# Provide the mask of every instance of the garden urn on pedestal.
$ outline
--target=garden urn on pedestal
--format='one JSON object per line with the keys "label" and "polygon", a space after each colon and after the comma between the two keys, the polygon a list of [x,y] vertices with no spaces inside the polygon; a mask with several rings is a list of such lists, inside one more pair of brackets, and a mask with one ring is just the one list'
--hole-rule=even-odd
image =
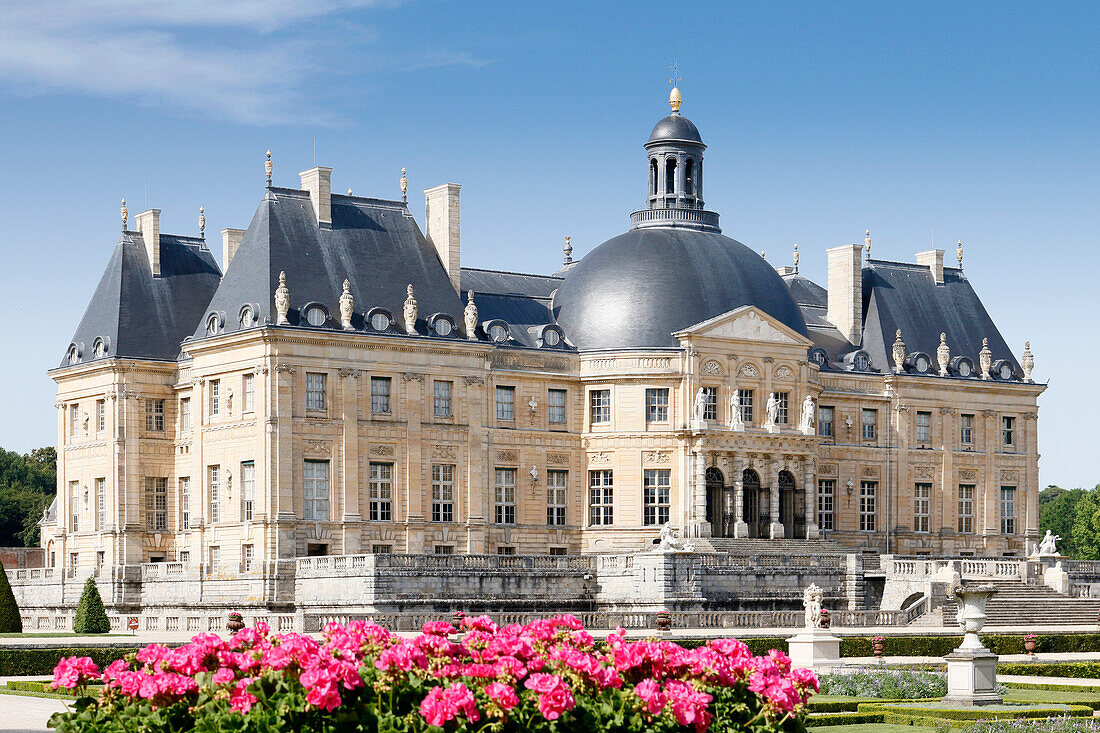
{"label": "garden urn on pedestal", "polygon": [[986,607],[988,600],[997,592],[993,585],[978,585],[966,587],[957,585],[948,590],[948,595],[956,600],[958,607],[957,619],[960,626],[966,632],[962,644],[953,652],[945,656],[947,667],[948,694],[943,699],[943,703],[964,706],[1001,704],[1003,700],[996,690],[996,666],[998,657],[982,644],[977,634],[983,627],[986,620]]}

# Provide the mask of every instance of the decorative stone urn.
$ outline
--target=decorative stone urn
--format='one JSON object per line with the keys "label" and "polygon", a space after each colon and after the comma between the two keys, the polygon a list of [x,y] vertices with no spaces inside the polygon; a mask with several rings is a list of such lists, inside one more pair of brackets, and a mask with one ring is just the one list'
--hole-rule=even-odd
{"label": "decorative stone urn", "polygon": [[988,651],[981,642],[977,634],[983,627],[987,618],[986,607],[989,599],[997,592],[995,587],[991,585],[978,585],[966,587],[960,585],[951,589],[951,593],[955,598],[958,604],[957,622],[966,631],[963,641],[958,650],[979,650]]}
{"label": "decorative stone urn", "polygon": [[997,592],[993,585],[981,585],[969,586],[955,585],[948,590],[948,595],[956,599],[958,606],[957,622],[966,632],[961,645],[945,658],[947,665],[948,694],[942,699],[945,704],[964,706],[974,706],[1000,704],[1003,700],[996,690],[996,666],[998,657],[982,645],[977,633],[985,626],[987,601]]}
{"label": "decorative stone urn", "polygon": [[229,632],[236,633],[245,627],[242,614],[235,612],[231,612],[228,616],[228,621],[226,627]]}

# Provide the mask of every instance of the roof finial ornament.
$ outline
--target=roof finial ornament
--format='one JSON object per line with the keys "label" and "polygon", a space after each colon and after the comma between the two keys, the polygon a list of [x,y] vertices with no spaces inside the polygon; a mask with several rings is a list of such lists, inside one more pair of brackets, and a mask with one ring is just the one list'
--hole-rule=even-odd
{"label": "roof finial ornament", "polygon": [[870,257],[871,249],[871,239],[869,229],[865,230],[865,238],[864,243],[865,249],[865,253],[868,258]]}
{"label": "roof finial ornament", "polygon": [[766,262],[766,252],[765,250],[761,250],[760,254],[761,258],[765,260]]}
{"label": "roof finial ornament", "polygon": [[205,232],[206,218],[204,212],[204,207],[200,205],[198,220],[199,230],[201,239],[205,239]]}
{"label": "roof finial ornament", "polygon": [[571,236],[565,236],[565,244],[563,248],[564,255],[563,264],[567,265],[573,262],[572,256],[573,248],[571,244]]}
{"label": "roof finial ornament", "polygon": [[128,217],[128,211],[125,198],[122,198],[121,203],[120,213],[122,225],[122,230],[126,232]]}
{"label": "roof finial ornament", "polygon": [[674,56],[674,61],[670,64],[670,74],[669,83],[673,85],[669,99],[669,104],[673,114],[679,114],[679,110],[682,103],[682,99],[680,91],[678,88],[678,83],[681,79],[678,64]]}
{"label": "roof finial ornament", "polygon": [[900,374],[904,372],[904,364],[906,356],[906,345],[902,338],[902,333],[901,329],[897,329],[896,334],[896,338],[892,348],[892,355],[895,366],[895,372]]}
{"label": "roof finial ornament", "polygon": [[988,338],[983,338],[982,343],[982,348],[979,354],[979,362],[981,370],[981,378],[987,380],[991,378],[990,370],[992,365],[992,353],[988,346]]}
{"label": "roof finial ornament", "polygon": [[266,187],[271,189],[272,183],[273,164],[270,149],[266,153],[266,160],[264,165],[266,178]]}
{"label": "roof finial ornament", "polygon": [[403,203],[407,203],[407,193],[408,181],[406,175],[406,168],[403,166],[401,170],[400,187],[402,198]]}
{"label": "roof finial ornament", "polygon": [[940,369],[940,376],[948,376],[948,368],[950,361],[950,349],[946,342],[946,334],[941,331],[940,338],[940,344],[937,349],[937,358]]}
{"label": "roof finial ornament", "polygon": [[793,264],[794,272],[797,274],[799,270],[799,253],[798,244],[796,243],[794,244],[793,259]]}
{"label": "roof finial ornament", "polygon": [[346,278],[343,282],[343,286],[342,293],[339,300],[339,308],[342,328],[345,330],[353,330],[352,319],[354,311],[354,297],[350,290],[350,281]]}
{"label": "roof finial ornament", "polygon": [[407,287],[407,297],[403,305],[403,318],[407,335],[417,335],[415,326],[417,317],[418,307],[418,303],[414,295],[413,285],[410,283]]}
{"label": "roof finial ornament", "polygon": [[464,310],[464,319],[468,340],[477,340],[476,330],[478,319],[478,311],[474,301],[474,294],[473,290],[468,290],[468,302]]}
{"label": "roof finial ornament", "polygon": [[1024,378],[1026,382],[1032,382],[1031,374],[1034,367],[1034,357],[1030,349],[1030,341],[1025,341],[1025,349],[1021,358],[1021,366],[1024,373]]}
{"label": "roof finial ornament", "polygon": [[347,194],[349,197],[353,195],[353,193],[352,188],[349,187]]}
{"label": "roof finial ornament", "polygon": [[961,270],[963,266],[963,258],[964,252],[962,244],[961,239],[957,243],[957,248],[956,253],[958,265],[959,269]]}
{"label": "roof finial ornament", "polygon": [[277,316],[276,325],[288,325],[287,315],[289,310],[289,290],[286,283],[286,275],[285,271],[280,271],[279,276],[279,284],[274,295]]}

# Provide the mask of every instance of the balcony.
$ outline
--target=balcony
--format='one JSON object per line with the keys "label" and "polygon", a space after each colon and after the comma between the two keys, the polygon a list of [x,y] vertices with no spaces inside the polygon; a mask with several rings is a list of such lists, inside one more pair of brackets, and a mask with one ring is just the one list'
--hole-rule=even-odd
{"label": "balcony", "polygon": [[631,228],[641,228],[661,226],[670,226],[719,232],[719,215],[715,212],[698,209],[674,208],[664,208],[662,209],[644,209],[636,211],[631,214]]}

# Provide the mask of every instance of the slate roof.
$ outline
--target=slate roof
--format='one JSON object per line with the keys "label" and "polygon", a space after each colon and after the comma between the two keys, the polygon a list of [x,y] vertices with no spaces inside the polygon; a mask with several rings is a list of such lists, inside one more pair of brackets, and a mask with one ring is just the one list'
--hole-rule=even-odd
{"label": "slate roof", "polygon": [[[276,323],[274,296],[281,270],[286,272],[290,299],[289,325],[310,328],[301,312],[308,303],[321,303],[331,316],[322,329],[339,329],[339,303],[343,281],[348,278],[355,301],[354,327],[363,329],[365,312],[379,306],[392,312],[395,332],[404,333],[402,310],[408,284],[412,283],[418,303],[417,332],[427,335],[426,317],[443,312],[455,319],[458,337],[464,336],[463,315],[464,303],[460,301],[433,246],[428,242],[402,202],[332,194],[331,199],[331,228],[319,226],[307,191],[274,187],[267,190],[206,312],[224,313],[224,332],[241,330],[240,311],[248,303],[258,309],[258,325]],[[193,325],[194,338],[206,338],[206,326],[204,318]]]}
{"label": "slate roof", "polygon": [[[179,354],[181,341],[191,333],[218,285],[221,271],[202,239],[164,234],[160,235],[160,276],[153,278],[143,238],[139,232],[123,232],[72,339],[83,353],[77,363],[86,363],[95,359],[94,346],[97,339],[103,339],[106,347],[102,358],[117,357],[174,361]],[[60,367],[70,366],[67,350]]]}
{"label": "slate roof", "polygon": [[535,328],[554,323],[550,308],[550,295],[561,285],[561,277],[516,273],[464,267],[461,271],[461,280],[463,292],[473,289],[481,323],[498,318],[508,324],[511,341],[503,345],[537,347]]}

